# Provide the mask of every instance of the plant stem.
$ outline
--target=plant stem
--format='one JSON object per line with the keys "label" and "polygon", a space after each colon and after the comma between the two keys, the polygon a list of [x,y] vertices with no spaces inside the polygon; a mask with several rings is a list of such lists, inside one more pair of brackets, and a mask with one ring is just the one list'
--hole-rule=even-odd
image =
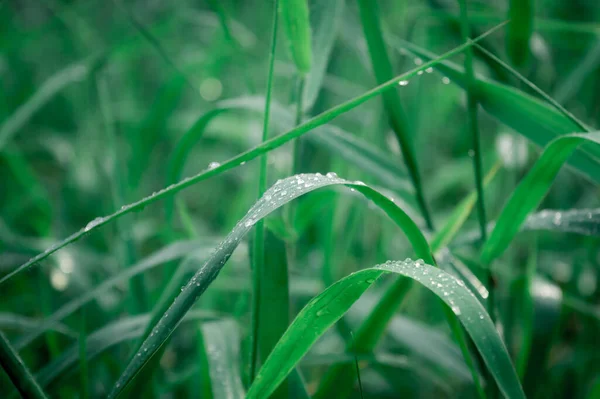
{"label": "plant stem", "polygon": [[4,334],[0,330],[0,364],[12,382],[23,398],[46,399],[47,397],[16,351],[14,349]]}

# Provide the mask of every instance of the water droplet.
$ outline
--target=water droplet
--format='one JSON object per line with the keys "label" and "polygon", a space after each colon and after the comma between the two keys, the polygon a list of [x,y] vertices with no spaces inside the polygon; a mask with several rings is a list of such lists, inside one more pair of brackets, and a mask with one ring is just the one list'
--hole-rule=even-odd
{"label": "water droplet", "polygon": [[330,313],[329,309],[325,308],[324,308],[317,311],[316,316],[319,317],[326,315]]}
{"label": "water droplet", "polygon": [[331,178],[336,178],[338,177],[336,173],[334,172],[328,172],[326,175],[326,177]]}
{"label": "water droplet", "polygon": [[451,308],[453,312],[457,315],[461,315],[461,311],[459,307],[457,306],[452,306]]}
{"label": "water droplet", "polygon": [[446,84],[450,84],[450,79],[447,77],[443,77],[442,79],[442,83],[448,85]]}
{"label": "water droplet", "polygon": [[254,225],[256,221],[252,218],[251,218],[247,220],[244,225],[246,226],[244,227],[250,227]]}
{"label": "water droplet", "polygon": [[402,80],[397,83],[401,86],[406,86],[410,83],[406,80]]}
{"label": "water droplet", "polygon": [[423,70],[421,70],[417,72],[417,75],[422,75],[424,73]]}
{"label": "water droplet", "polygon": [[417,57],[414,60],[415,65],[422,65],[423,61],[421,58]]}
{"label": "water droplet", "polygon": [[429,67],[424,71],[427,73],[432,73],[433,71],[433,67]]}
{"label": "water droplet", "polygon": [[366,283],[371,284],[373,284],[375,281],[375,279],[371,278],[369,279],[368,280],[367,278]]}
{"label": "water droplet", "polygon": [[85,226],[84,231],[87,232],[97,226],[102,223],[104,219],[101,217],[97,217],[91,221]]}
{"label": "water droplet", "polygon": [[220,166],[220,163],[218,162],[214,162],[214,161],[209,163],[208,168],[211,170],[216,168]]}

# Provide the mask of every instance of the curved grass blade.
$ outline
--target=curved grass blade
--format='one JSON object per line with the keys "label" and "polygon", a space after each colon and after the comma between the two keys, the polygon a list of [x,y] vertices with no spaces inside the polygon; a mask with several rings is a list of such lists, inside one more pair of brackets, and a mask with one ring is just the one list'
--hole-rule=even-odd
{"label": "curved grass blade", "polygon": [[533,23],[534,9],[533,0],[510,0],[509,5],[509,18],[511,21],[507,28],[507,38],[506,42],[507,48],[507,53],[515,66],[520,67],[525,65],[529,56],[529,44],[533,29]]}
{"label": "curved grass blade", "polygon": [[388,198],[360,182],[350,182],[339,178],[333,174],[326,176],[318,174],[301,174],[280,181],[270,188],[239,222],[211,256],[184,288],[141,346],[115,385],[109,397],[113,398],[119,395],[127,385],[161,347],[199,296],[204,292],[216,277],[246,233],[259,221],[272,212],[294,199],[318,188],[335,185],[345,185],[359,192],[372,201],[382,210],[403,230],[418,256],[428,259],[432,259],[427,242],[417,225],[399,208]]}
{"label": "curved grass blade", "polygon": [[208,252],[212,243],[204,241],[195,240],[191,241],[174,243],[158,251],[130,267],[109,278],[96,287],[88,291],[62,306],[49,317],[43,320],[43,322],[35,329],[17,340],[15,346],[20,350],[46,331],[57,325],[59,321],[72,314],[86,304],[90,302],[109,290],[119,283],[123,282],[139,274],[170,261],[177,259],[186,255],[193,251],[203,250]]}
{"label": "curved grass blade", "polygon": [[600,144],[600,132],[585,134],[573,134],[561,136],[550,143],[545,149],[535,164],[513,192],[503,209],[489,238],[482,250],[481,259],[483,263],[488,264],[503,253],[520,229],[528,214],[538,206],[548,191],[561,167],[573,153],[577,147],[586,142]]}
{"label": "curved grass blade", "polygon": [[186,178],[136,202],[123,206],[117,211],[109,215],[92,220],[83,228],[39,254],[6,275],[0,278],[0,285],[16,275],[61,249],[97,229],[126,214],[142,209],[148,205],[178,192],[199,182],[220,174],[271,151],[334,119],[338,116],[351,110],[395,86],[400,81],[415,76],[421,71],[433,66],[471,46],[504,26],[506,23],[501,23],[470,42],[459,46],[436,59],[425,63],[382,84],[353,99],[347,101],[333,108],[314,117],[294,128],[226,161],[217,167],[203,171],[193,176]]}
{"label": "curved grass blade", "polygon": [[4,121],[0,128],[0,152],[8,141],[30,120],[32,116],[58,93],[70,84],[82,81],[89,73],[91,69],[89,63],[79,63],[70,66],[56,73],[44,82],[36,93],[17,109],[8,119]]}
{"label": "curved grass blade", "polygon": [[18,354],[12,346],[5,335],[0,330],[0,364],[12,382],[15,387],[24,398],[42,399],[46,399],[47,397]]}
{"label": "curved grass blade", "polygon": [[240,355],[238,325],[234,320],[225,320],[209,323],[205,323],[201,327],[209,369],[213,399],[230,399],[243,398],[245,394],[240,374],[239,353]]}
{"label": "curved grass blade", "polygon": [[249,390],[246,398],[259,398],[268,397],[323,333],[345,314],[348,310],[360,297],[381,275],[392,273],[407,277],[420,283],[434,293],[449,306],[459,319],[476,345],[503,394],[509,398],[521,398],[525,397],[506,349],[485,309],[461,281],[433,266],[412,261],[390,262],[356,272],[338,281],[312,300],[302,309],[263,366]]}
{"label": "curved grass blade", "polygon": [[308,6],[308,0],[279,0],[279,10],[281,15],[282,25],[288,40],[289,47],[292,58],[300,75],[304,76],[310,71],[312,60],[311,35],[311,31]]}
{"label": "curved grass blade", "polygon": [[311,108],[317,99],[320,90],[325,76],[330,55],[335,43],[343,12],[345,0],[331,0],[324,2],[317,2],[314,10],[311,10],[312,24],[315,27],[312,46],[313,56],[312,66],[306,80],[304,87],[305,92],[303,96],[304,100],[303,107],[306,110]]}
{"label": "curved grass blade", "polygon": [[[404,161],[413,184],[420,210],[428,228],[433,231],[433,223],[425,200],[414,144],[411,139],[406,116],[399,94],[394,90],[389,90],[382,94],[384,104],[391,128],[394,132],[400,147]],[[358,0],[359,12],[364,33],[367,43],[373,71],[378,84],[388,81],[393,75],[392,66],[382,34],[379,21],[379,10],[376,2],[365,0]]]}

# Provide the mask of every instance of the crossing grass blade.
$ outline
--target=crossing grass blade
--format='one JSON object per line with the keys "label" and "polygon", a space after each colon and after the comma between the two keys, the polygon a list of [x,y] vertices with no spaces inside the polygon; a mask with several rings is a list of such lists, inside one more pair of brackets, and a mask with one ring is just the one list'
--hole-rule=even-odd
{"label": "crossing grass blade", "polygon": [[308,4],[308,0],[279,0],[279,7],[281,18],[281,23],[287,38],[289,49],[298,72],[302,76],[308,74],[311,68],[312,58],[311,31]]}
{"label": "crossing grass blade", "polygon": [[537,161],[513,192],[503,209],[489,238],[482,250],[481,259],[483,263],[488,264],[503,253],[520,229],[529,214],[539,205],[551,186],[561,167],[574,152],[576,148],[586,142],[600,145],[600,132],[585,134],[573,134],[561,136],[550,143],[545,149]]}
{"label": "crossing grass blade", "polygon": [[42,399],[46,399],[47,397],[19,355],[12,346],[2,331],[0,331],[0,364],[10,379],[14,386],[24,398]]}
{"label": "crossing grass blade", "polygon": [[[433,224],[424,196],[418,163],[404,109],[397,91],[389,90],[382,94],[384,104],[391,127],[395,134],[401,150],[403,158],[413,185],[421,213],[429,229],[433,229]],[[378,84],[382,84],[394,76],[392,66],[381,30],[379,20],[379,12],[377,3],[367,0],[358,0],[359,9],[363,30],[367,43],[373,71]]]}
{"label": "crossing grass blade", "polygon": [[470,42],[459,46],[436,59],[425,63],[382,84],[353,99],[347,101],[312,118],[298,126],[251,149],[223,163],[217,167],[203,171],[191,177],[186,178],[136,202],[124,206],[110,215],[94,219],[83,228],[54,245],[7,274],[0,279],[0,285],[4,283],[13,277],[68,245],[78,240],[95,230],[127,214],[142,209],[150,204],[174,194],[199,182],[220,174],[271,151],[294,139],[299,137],[317,127],[324,125],[338,116],[347,112],[386,91],[392,88],[401,81],[417,75],[421,71],[433,66],[471,46],[475,43],[503,27],[506,23],[501,23]]}
{"label": "crossing grass blade", "polygon": [[490,372],[494,377],[502,393],[508,398],[525,398],[516,373],[506,349],[485,309],[461,281],[433,266],[408,260],[391,262],[356,272],[338,281],[309,302],[297,316],[259,372],[247,395],[248,399],[267,397],[296,365],[322,334],[345,314],[348,310],[379,277],[385,274],[395,274],[409,278],[418,282],[438,296],[454,313],[463,325],[480,352]]}
{"label": "crossing grass blade", "polygon": [[184,287],[173,303],[153,329],[150,335],[141,346],[116,383],[109,397],[113,398],[118,396],[166,341],[196,300],[208,287],[216,277],[242,239],[255,224],[272,212],[299,196],[319,188],[329,186],[342,185],[352,188],[374,202],[385,213],[403,230],[416,253],[428,259],[432,259],[427,242],[417,225],[398,207],[390,199],[360,182],[352,182],[341,179],[333,175],[324,176],[317,174],[302,174],[285,179],[272,186],[238,223],[213,254]]}

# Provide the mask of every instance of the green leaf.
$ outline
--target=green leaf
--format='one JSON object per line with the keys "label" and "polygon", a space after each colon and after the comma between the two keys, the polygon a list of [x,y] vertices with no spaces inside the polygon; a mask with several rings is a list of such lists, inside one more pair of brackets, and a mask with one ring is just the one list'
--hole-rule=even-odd
{"label": "green leaf", "polygon": [[488,240],[483,247],[481,258],[483,263],[489,263],[503,253],[520,229],[527,216],[539,205],[551,186],[557,174],[565,161],[572,155],[576,148],[585,142],[600,144],[600,132],[586,134],[574,134],[562,136],[551,142],[545,149],[537,161],[515,189],[504,207]]}
{"label": "green leaf", "polygon": [[338,116],[351,110],[363,103],[394,87],[400,81],[415,76],[420,72],[460,52],[504,26],[503,22],[470,42],[457,47],[435,60],[425,63],[382,84],[362,94],[312,118],[287,132],[268,140],[216,167],[208,169],[161,190],[136,202],[123,206],[112,214],[92,220],[85,227],[69,236],[31,259],[6,275],[0,278],[0,285],[16,275],[61,249],[97,229],[129,213],[143,209],[148,205],[162,199],[173,195],[178,192],[199,182],[234,168],[273,150],[303,135],[317,127],[324,125]]}
{"label": "green leaf", "polygon": [[310,71],[312,59],[311,38],[311,31],[308,6],[307,0],[279,0],[279,8],[281,16],[281,22],[286,35],[293,60],[300,75],[305,75]]}
{"label": "green leaf", "polygon": [[507,38],[506,42],[507,48],[507,53],[515,66],[520,67],[525,65],[529,56],[529,45],[533,29],[533,25],[534,7],[533,0],[510,0],[509,5],[509,16],[510,22],[507,28]]}
{"label": "green leaf", "polygon": [[240,372],[239,357],[240,353],[239,342],[240,340],[237,323],[233,320],[225,320],[207,323],[204,323],[201,327],[209,369],[213,399],[227,399],[244,398],[245,392],[242,383]]}
{"label": "green leaf", "polygon": [[321,187],[336,185],[344,185],[359,192],[372,201],[392,219],[405,233],[417,255],[429,261],[433,260],[426,240],[416,224],[399,208],[390,199],[360,182],[350,182],[339,178],[333,174],[325,176],[318,174],[301,174],[280,181],[270,188],[239,222],[213,254],[188,283],[153,329],[151,334],[144,342],[115,385],[109,397],[113,398],[120,394],[127,385],[161,347],[168,338],[197,299],[208,287],[216,277],[246,233],[260,220],[283,205],[300,196]]}
{"label": "green leaf", "polygon": [[311,108],[317,99],[320,90],[327,70],[328,62],[336,40],[344,9],[345,0],[330,0],[325,2],[319,1],[314,1],[311,10],[311,25],[315,27],[314,31],[312,48],[313,52],[313,62],[309,73],[306,78],[304,89],[304,102],[303,106],[305,110]]}
{"label": "green leaf", "polygon": [[356,272],[338,281],[312,300],[302,309],[263,366],[247,394],[247,398],[259,398],[268,397],[323,333],[345,314],[348,310],[381,275],[391,273],[407,277],[418,282],[430,290],[448,305],[461,322],[480,352],[490,372],[494,377],[502,393],[509,398],[525,398],[519,381],[506,349],[485,309],[466,287],[462,281],[432,266],[419,262],[406,261],[402,262],[390,262]]}
{"label": "green leaf", "polygon": [[46,399],[47,397],[19,355],[10,343],[5,335],[0,330],[0,365],[9,377],[15,387],[24,398],[42,399]]}

